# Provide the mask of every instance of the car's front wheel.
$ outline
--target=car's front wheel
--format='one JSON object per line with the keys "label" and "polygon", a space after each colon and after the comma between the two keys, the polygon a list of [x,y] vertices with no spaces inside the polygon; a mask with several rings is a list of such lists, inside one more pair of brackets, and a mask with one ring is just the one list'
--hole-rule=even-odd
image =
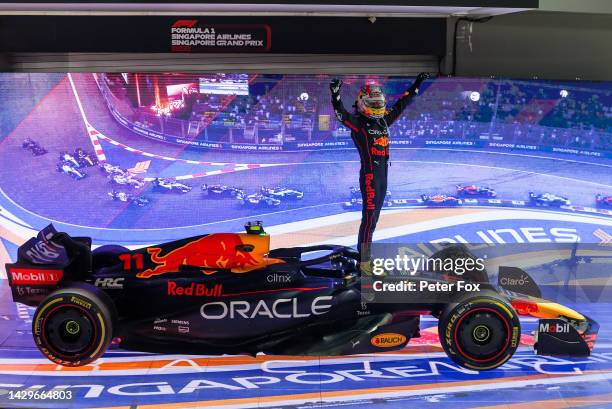
{"label": "car's front wheel", "polygon": [[519,346],[520,336],[520,322],[517,314],[507,302],[495,294],[489,293],[481,296],[476,295],[448,304],[440,316],[438,326],[440,341],[444,350],[451,359],[463,367],[476,370],[484,370],[493,369],[501,365],[511,357]]}
{"label": "car's front wheel", "polygon": [[103,355],[111,343],[113,335],[114,307],[110,298],[98,288],[88,285],[81,285],[59,289],[42,301],[35,312],[32,324],[32,331],[35,343],[41,352],[49,359],[58,364],[66,366],[80,366],[89,364]]}

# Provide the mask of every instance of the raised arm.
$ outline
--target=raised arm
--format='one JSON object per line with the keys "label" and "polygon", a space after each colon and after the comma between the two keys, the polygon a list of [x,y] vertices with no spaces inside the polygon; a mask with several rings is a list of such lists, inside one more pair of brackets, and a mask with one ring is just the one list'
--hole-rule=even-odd
{"label": "raised arm", "polygon": [[342,86],[342,80],[338,79],[332,79],[330,83],[330,87],[332,104],[335,114],[339,121],[344,125],[353,130],[357,130],[357,124],[355,119],[353,115],[347,111],[342,102],[340,94],[340,90]]}
{"label": "raised arm", "polygon": [[419,88],[424,80],[428,79],[430,74],[423,72],[418,75],[416,79],[413,83],[398,99],[389,111],[385,114],[384,119],[389,127],[402,113],[416,95],[418,96]]}

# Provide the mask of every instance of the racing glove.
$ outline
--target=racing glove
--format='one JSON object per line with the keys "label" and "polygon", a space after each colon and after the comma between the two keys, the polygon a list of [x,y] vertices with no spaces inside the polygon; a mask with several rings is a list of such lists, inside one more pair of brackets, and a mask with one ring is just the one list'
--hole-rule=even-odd
{"label": "racing glove", "polygon": [[332,79],[330,83],[330,89],[333,95],[334,94],[338,94],[343,83],[341,79]]}
{"label": "racing glove", "polygon": [[425,72],[420,72],[417,77],[413,83],[407,91],[411,94],[418,94],[419,90],[419,88],[424,81],[430,77],[429,73]]}

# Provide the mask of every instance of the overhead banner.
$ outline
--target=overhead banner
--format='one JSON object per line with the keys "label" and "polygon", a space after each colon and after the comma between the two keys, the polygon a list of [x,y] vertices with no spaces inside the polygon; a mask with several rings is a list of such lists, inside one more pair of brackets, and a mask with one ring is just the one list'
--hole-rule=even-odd
{"label": "overhead banner", "polygon": [[270,51],[271,47],[272,30],[268,24],[228,24],[222,25],[209,23],[195,19],[179,19],[173,23],[170,30],[171,36],[171,52],[265,52]]}

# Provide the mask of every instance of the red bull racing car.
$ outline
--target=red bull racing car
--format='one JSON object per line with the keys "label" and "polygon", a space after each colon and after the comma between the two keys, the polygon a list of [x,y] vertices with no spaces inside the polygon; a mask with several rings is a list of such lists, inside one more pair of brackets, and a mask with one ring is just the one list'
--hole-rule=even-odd
{"label": "red bull racing car", "polygon": [[[482,282],[483,290],[476,294],[458,294],[437,302],[401,303],[377,303],[362,297],[362,280],[356,251],[348,247],[327,245],[270,249],[268,237],[260,222],[246,224],[247,233],[225,233],[207,234],[134,250],[114,245],[103,246],[91,251],[91,239],[59,233],[50,225],[18,249],[18,261],[6,267],[14,301],[37,307],[31,326],[35,344],[46,357],[59,365],[76,366],[89,364],[103,355],[113,340],[125,349],[168,353],[308,355],[322,356],[356,354],[390,351],[405,348],[410,339],[419,337],[420,314],[437,316],[441,344],[450,358],[462,366],[478,370],[492,369],[507,362],[519,345],[521,327],[518,315],[527,315],[540,319],[536,332],[535,352],[545,355],[586,356],[590,354],[598,329],[597,323],[572,309],[540,299],[538,288],[528,290],[532,295],[521,295],[473,276],[468,279]],[[433,273],[427,280],[431,283],[449,283],[449,277]]]}

